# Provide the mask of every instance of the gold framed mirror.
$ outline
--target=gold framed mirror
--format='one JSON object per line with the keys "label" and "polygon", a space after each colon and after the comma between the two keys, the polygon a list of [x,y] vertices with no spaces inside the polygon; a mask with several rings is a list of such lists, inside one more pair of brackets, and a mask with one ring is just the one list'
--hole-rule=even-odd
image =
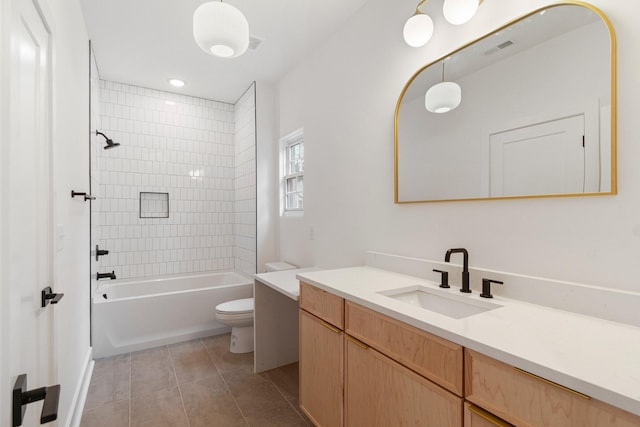
{"label": "gold framed mirror", "polygon": [[[533,11],[419,69],[407,82],[397,102],[394,121],[395,203],[405,203],[616,194],[616,45],[613,27],[605,15],[594,6],[580,2],[562,2]],[[457,95],[450,87],[434,97],[431,89],[443,82],[459,87]],[[431,112],[439,109],[447,112]]]}

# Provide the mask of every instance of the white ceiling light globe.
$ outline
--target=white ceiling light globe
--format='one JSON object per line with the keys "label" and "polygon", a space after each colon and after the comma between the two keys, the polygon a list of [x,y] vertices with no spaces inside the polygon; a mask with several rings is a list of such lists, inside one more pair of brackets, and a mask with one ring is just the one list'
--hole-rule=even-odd
{"label": "white ceiling light globe", "polygon": [[451,82],[441,82],[429,88],[425,96],[425,107],[429,112],[436,113],[446,113],[456,108],[461,102],[461,88],[457,83]]}
{"label": "white ceiling light globe", "polygon": [[238,9],[228,3],[218,2],[208,2],[199,6],[194,13],[193,20],[193,32],[194,38],[199,47],[209,54],[220,57],[227,58],[231,58],[240,56],[247,50],[249,43],[249,28],[247,19]]}
{"label": "white ceiling light globe", "polygon": [[479,5],[479,0],[445,0],[443,7],[443,13],[446,20],[450,23],[456,25],[460,25],[469,21],[475,14]]}
{"label": "white ceiling light globe", "polygon": [[421,13],[417,13],[409,18],[404,25],[403,32],[404,39],[407,44],[412,47],[420,47],[425,45],[429,41],[432,36],[434,28],[433,21],[428,15]]}

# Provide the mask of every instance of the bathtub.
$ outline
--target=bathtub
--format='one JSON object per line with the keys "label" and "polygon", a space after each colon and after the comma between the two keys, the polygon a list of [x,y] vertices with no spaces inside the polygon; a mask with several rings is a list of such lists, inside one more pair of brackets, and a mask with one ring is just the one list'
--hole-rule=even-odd
{"label": "bathtub", "polygon": [[221,272],[217,273],[166,277],[149,280],[121,281],[100,282],[92,302],[92,341],[94,357],[99,358],[197,338],[225,333],[231,329],[216,321],[215,306],[226,301],[252,296],[253,280],[247,276],[234,272]]}

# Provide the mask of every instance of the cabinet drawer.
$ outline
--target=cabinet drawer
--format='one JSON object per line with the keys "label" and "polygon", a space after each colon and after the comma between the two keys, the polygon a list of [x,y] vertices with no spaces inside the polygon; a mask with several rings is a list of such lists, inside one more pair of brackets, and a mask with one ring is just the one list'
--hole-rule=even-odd
{"label": "cabinet drawer", "polygon": [[373,349],[355,341],[347,335],[345,342],[345,426],[351,427],[406,426],[462,427],[462,398],[458,397]]}
{"label": "cabinet drawer", "polygon": [[356,304],[346,301],[346,324],[345,331],[349,334],[396,360],[411,369],[459,396],[463,396],[463,348],[456,344]]}
{"label": "cabinet drawer", "polygon": [[300,307],[309,312],[341,329],[344,329],[344,299],[308,284],[304,282],[300,282]]}
{"label": "cabinet drawer", "polygon": [[640,425],[640,417],[634,415],[561,386],[519,370],[511,366],[471,350],[465,348],[465,388],[467,400],[518,426],[547,426],[562,427],[566,426],[583,427],[631,427]]}
{"label": "cabinet drawer", "polygon": [[514,427],[513,425],[478,407],[467,402],[464,403],[464,427]]}

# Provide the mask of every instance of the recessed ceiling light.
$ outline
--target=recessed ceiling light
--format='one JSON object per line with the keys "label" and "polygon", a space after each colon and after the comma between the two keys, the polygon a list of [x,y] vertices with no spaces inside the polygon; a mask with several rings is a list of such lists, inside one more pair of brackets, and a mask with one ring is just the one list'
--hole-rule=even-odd
{"label": "recessed ceiling light", "polygon": [[173,101],[169,100],[165,100],[165,104],[171,106],[173,106],[177,104]]}
{"label": "recessed ceiling light", "polygon": [[183,87],[185,84],[185,82],[179,79],[169,79],[169,83],[175,87]]}

